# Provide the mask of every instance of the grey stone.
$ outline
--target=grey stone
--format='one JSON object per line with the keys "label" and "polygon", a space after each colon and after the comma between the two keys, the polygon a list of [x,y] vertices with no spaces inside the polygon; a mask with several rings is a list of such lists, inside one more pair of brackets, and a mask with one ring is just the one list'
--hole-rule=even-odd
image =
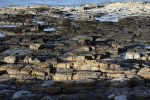
{"label": "grey stone", "polygon": [[15,99],[27,97],[29,97],[33,96],[30,91],[25,90],[21,90],[19,91],[14,93],[13,97],[11,98]]}

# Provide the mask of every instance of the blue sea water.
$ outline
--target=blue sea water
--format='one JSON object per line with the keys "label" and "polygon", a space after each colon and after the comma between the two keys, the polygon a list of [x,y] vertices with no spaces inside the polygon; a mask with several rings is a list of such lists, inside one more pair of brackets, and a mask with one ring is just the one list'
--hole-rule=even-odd
{"label": "blue sea water", "polygon": [[25,6],[38,5],[42,5],[57,6],[78,6],[86,4],[104,4],[114,2],[127,2],[131,1],[144,2],[150,2],[150,0],[0,0],[0,7],[15,6]]}

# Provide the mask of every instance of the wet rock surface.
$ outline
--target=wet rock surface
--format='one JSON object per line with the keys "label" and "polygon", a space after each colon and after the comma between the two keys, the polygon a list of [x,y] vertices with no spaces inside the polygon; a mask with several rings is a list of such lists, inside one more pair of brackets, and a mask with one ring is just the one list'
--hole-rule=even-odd
{"label": "wet rock surface", "polygon": [[[150,42],[150,16],[133,16],[122,19],[117,22],[97,22],[97,21],[88,19],[84,20],[75,20],[64,16],[70,16],[69,12],[64,12],[59,9],[48,7],[32,7],[27,10],[16,8],[16,13],[12,14],[8,12],[10,8],[6,9],[7,13],[1,11],[0,20],[0,25],[6,27],[0,27],[0,33],[5,33],[6,37],[0,37],[0,98],[7,100],[73,100],[142,100],[149,100],[150,96],[150,48],[149,50]],[[94,9],[95,6],[90,7],[85,5],[84,10]],[[45,12],[50,11],[52,12]],[[46,29],[51,28],[53,29]]]}

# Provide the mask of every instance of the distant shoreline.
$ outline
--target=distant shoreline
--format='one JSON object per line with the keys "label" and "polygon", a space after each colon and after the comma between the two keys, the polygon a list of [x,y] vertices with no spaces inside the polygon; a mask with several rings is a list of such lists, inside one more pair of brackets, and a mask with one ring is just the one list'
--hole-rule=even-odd
{"label": "distant shoreline", "polygon": [[94,1],[88,0],[85,1],[83,0],[83,2],[76,0],[75,1],[73,0],[69,2],[68,1],[70,0],[63,0],[60,2],[59,2],[56,0],[51,1],[47,1],[41,0],[43,1],[38,0],[38,2],[33,1],[35,0],[26,1],[22,1],[22,2],[19,0],[8,0],[2,1],[0,0],[1,4],[0,2],[0,8],[9,7],[23,7],[32,6],[36,6],[45,5],[51,7],[57,6],[62,7],[66,6],[69,7],[74,7],[83,6],[87,4],[93,4],[100,5],[104,5],[118,2],[122,3],[135,2],[146,3],[150,3],[150,1],[148,0],[135,0],[137,1],[133,0],[127,0],[123,1],[119,0],[107,0],[109,1],[105,0],[92,0]]}
{"label": "distant shoreline", "polygon": [[96,5],[92,4],[74,7],[70,6],[53,6],[41,5],[21,7],[8,7],[0,8],[0,14],[27,14],[40,15],[44,15],[56,17],[60,17],[59,14],[55,14],[52,12],[57,12],[62,13],[60,12],[65,12],[65,17],[70,18],[76,20],[94,20],[102,22],[118,22],[120,19],[132,16],[150,16],[150,3],[143,3],[135,2],[121,3],[117,2],[115,3],[107,4],[103,6]]}

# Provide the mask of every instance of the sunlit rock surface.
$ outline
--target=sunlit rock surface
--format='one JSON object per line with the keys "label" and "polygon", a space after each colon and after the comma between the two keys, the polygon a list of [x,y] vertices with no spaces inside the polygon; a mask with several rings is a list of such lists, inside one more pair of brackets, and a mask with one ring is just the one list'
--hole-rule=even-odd
{"label": "sunlit rock surface", "polygon": [[149,100],[150,96],[150,48],[150,28],[149,3],[115,3],[113,4],[108,4],[103,6],[95,5],[90,5],[71,7],[55,7],[41,6],[19,7],[0,8],[0,98],[7,100],[61,100],[141,100]]}

